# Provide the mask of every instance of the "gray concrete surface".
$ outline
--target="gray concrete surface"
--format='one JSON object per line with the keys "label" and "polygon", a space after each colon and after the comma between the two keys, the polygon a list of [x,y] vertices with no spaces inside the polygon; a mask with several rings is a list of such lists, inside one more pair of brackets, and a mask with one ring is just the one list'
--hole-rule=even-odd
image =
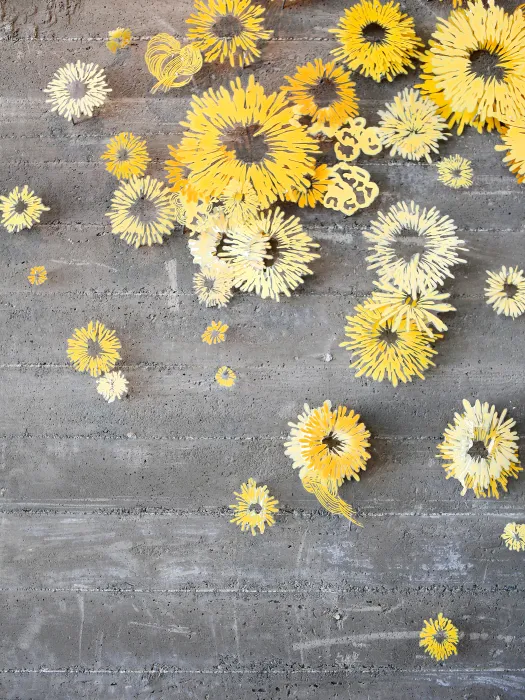
{"label": "gray concrete surface", "polygon": [[[524,262],[523,191],[493,149],[498,136],[468,132],[445,143],[441,154],[461,153],[474,161],[474,186],[459,194],[438,184],[434,167],[381,157],[363,160],[382,190],[373,206],[350,219],[320,209],[301,213],[305,226],[323,247],[314,275],[296,295],[278,304],[240,295],[221,313],[201,308],[191,292],[192,264],[180,229],[161,248],[133,251],[109,232],[105,215],[115,183],[98,160],[108,136],[125,129],[146,137],[154,160],[151,172],[161,175],[168,144],[177,142],[191,93],[234,76],[230,69],[207,66],[191,88],[152,97],[143,59],[147,38],[161,30],[181,36],[191,0],[129,0],[1,0],[0,5],[0,152],[3,192],[28,182],[51,208],[34,231],[1,235],[0,458],[0,699],[5,700],[285,699],[308,700],[501,700],[525,698],[523,555],[506,551],[499,536],[507,521],[524,519],[524,476],[497,502],[462,498],[456,482],[446,480],[435,454],[440,435],[463,398],[488,400],[508,409],[524,433],[523,322],[499,318],[483,302],[485,269]],[[374,276],[365,267],[366,245],[360,233],[376,212],[400,199],[412,199],[453,216],[469,246],[468,261],[447,286],[458,312],[447,316],[450,331],[439,345],[437,365],[424,380],[396,388],[355,378],[342,348],[344,317],[371,289]],[[360,484],[344,486],[343,496],[357,508],[365,527],[360,531],[323,511],[303,489],[283,452],[282,440],[305,400],[316,406],[326,398],[358,409],[373,434],[371,464]],[[283,10],[274,2],[270,23],[276,33],[252,71],[270,90],[304,60],[328,56],[335,43],[328,33],[347,4],[345,0],[307,0]],[[72,329],[96,317],[117,331],[123,343],[123,368],[131,381],[130,399],[108,406],[96,394],[90,380],[69,368],[64,348]],[[101,116],[74,127],[47,110],[41,90],[59,66],[80,58],[104,65],[113,93]],[[262,537],[243,536],[228,520],[232,493],[250,475],[267,484],[283,506],[275,527]],[[462,634],[458,657],[437,665],[417,647],[422,620],[442,611],[455,620]],[[418,82],[414,72],[388,85],[357,78],[362,113],[373,122],[376,111],[402,87]],[[412,0],[405,3],[424,39],[450,4]],[[109,28],[130,26],[136,39],[129,50],[112,57],[103,42]],[[226,345],[210,348],[199,342],[205,325],[218,317],[231,325]],[[239,373],[238,385],[229,393],[215,386],[212,375],[219,364],[230,364]],[[51,279],[39,289],[29,289],[25,276],[35,264],[46,264]]]}

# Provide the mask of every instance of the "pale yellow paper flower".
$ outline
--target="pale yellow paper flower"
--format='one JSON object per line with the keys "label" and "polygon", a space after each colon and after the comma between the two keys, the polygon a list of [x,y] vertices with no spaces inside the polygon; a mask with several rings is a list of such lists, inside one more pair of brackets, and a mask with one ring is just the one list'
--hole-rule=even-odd
{"label": "pale yellow paper flower", "polygon": [[506,525],[501,536],[505,543],[505,545],[508,549],[516,551],[525,551],[525,524],[519,524],[512,522]]}
{"label": "pale yellow paper flower", "polygon": [[51,111],[55,111],[69,121],[83,117],[92,117],[95,110],[103,105],[111,91],[107,84],[104,71],[96,64],[78,61],[74,63],[69,63],[55,73],[52,80],[43,91],[51,96],[45,101],[53,106]]}
{"label": "pale yellow paper flower", "polygon": [[116,135],[110,140],[104,153],[101,155],[101,159],[107,161],[106,166],[106,170],[118,179],[128,179],[134,176],[143,176],[151,159],[147,150],[146,142],[135,136],[129,132],[123,132]]}
{"label": "pale yellow paper flower", "polygon": [[188,84],[196,73],[202,68],[203,62],[202,54],[196,46],[191,43],[183,46],[175,37],[165,33],[160,33],[151,38],[148,43],[145,56],[145,60],[148,70],[158,80],[151,90],[154,95],[159,89],[166,92],[172,88],[177,88]]}
{"label": "pale yellow paper flower", "polygon": [[232,297],[233,291],[233,280],[230,271],[226,268],[220,266],[210,265],[202,267],[200,271],[194,274],[193,279],[193,288],[198,298],[199,302],[207,307],[215,306],[219,308],[226,306]]}
{"label": "pale yellow paper flower", "polygon": [[230,368],[226,366],[221,366],[217,371],[215,377],[216,382],[221,386],[231,388],[235,383],[237,374]]}
{"label": "pale yellow paper flower", "polygon": [[223,206],[225,216],[234,224],[244,224],[255,217],[259,210],[259,201],[255,190],[249,181],[242,182],[235,180],[231,180],[224,190],[220,198]]}
{"label": "pale yellow paper flower", "polygon": [[494,272],[487,271],[487,285],[485,289],[485,296],[488,304],[492,306],[497,314],[502,314],[509,317],[516,318],[522,315],[525,310],[525,276],[524,271],[513,267],[507,269],[504,265],[499,272]]}
{"label": "pale yellow paper flower", "polygon": [[453,624],[451,620],[439,613],[436,620],[431,619],[424,621],[424,626],[420,634],[420,641],[419,645],[424,648],[425,652],[437,661],[443,661],[453,654],[457,655],[458,634],[458,630]]}
{"label": "pale yellow paper flower", "polygon": [[0,196],[0,209],[2,216],[2,224],[10,233],[32,228],[35,223],[39,223],[42,213],[49,210],[38,196],[25,185],[21,189],[18,185],[6,196]]}
{"label": "pale yellow paper flower", "polygon": [[495,150],[506,152],[503,162],[507,165],[512,173],[514,173],[519,183],[525,182],[525,126],[512,125],[502,133],[502,139],[503,143],[495,146]]}
{"label": "pale yellow paper flower", "polygon": [[241,493],[233,492],[237,499],[237,503],[229,506],[236,513],[230,522],[240,526],[242,532],[250,530],[254,537],[257,533],[257,527],[262,535],[266,526],[271,527],[275,524],[274,514],[278,512],[278,501],[274,498],[270,496],[267,485],[257,487],[255,479],[250,478],[247,483],[241,484]]}
{"label": "pale yellow paper flower", "polygon": [[444,439],[438,448],[448,478],[454,477],[463,485],[462,496],[471,488],[477,497],[491,497],[499,498],[498,486],[506,491],[509,477],[517,478],[522,468],[519,464],[517,439],[518,435],[514,429],[515,421],[506,417],[506,408],[501,414],[497,413],[495,407],[477,400],[473,406],[464,399],[464,414],[455,413],[454,424],[449,424],[444,433]]}
{"label": "pale yellow paper flower", "polygon": [[37,286],[43,284],[47,279],[47,269],[43,266],[37,266],[32,268],[31,268],[30,272],[28,276],[28,279],[31,285]]}
{"label": "pale yellow paper flower", "polygon": [[92,376],[97,377],[106,372],[110,371],[121,357],[118,351],[121,349],[121,344],[114,331],[107,328],[98,321],[90,321],[86,328],[75,329],[72,337],[68,339],[68,347],[67,354],[75,369],[80,372],[89,372]]}
{"label": "pale yellow paper flower", "polygon": [[468,188],[472,185],[473,177],[473,170],[471,161],[457,154],[445,158],[436,164],[438,175],[438,180],[447,186],[454,189]]}
{"label": "pale yellow paper flower", "polygon": [[108,40],[106,43],[107,48],[114,54],[120,49],[124,48],[130,45],[132,38],[132,31],[128,28],[120,28],[113,30],[108,33]]}
{"label": "pale yellow paper flower", "polygon": [[225,336],[229,326],[220,321],[212,321],[210,325],[206,329],[202,335],[202,342],[209,344],[209,345],[221,343],[225,341]]}
{"label": "pale yellow paper flower", "polygon": [[102,377],[97,380],[97,392],[102,395],[107,402],[111,403],[115,401],[115,399],[121,400],[128,392],[128,381],[121,371],[113,371],[107,373]]}

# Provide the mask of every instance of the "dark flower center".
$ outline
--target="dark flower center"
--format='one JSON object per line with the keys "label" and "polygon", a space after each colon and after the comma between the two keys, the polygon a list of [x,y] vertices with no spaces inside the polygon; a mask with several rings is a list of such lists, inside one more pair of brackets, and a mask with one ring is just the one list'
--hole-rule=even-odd
{"label": "dark flower center", "polygon": [[266,267],[271,267],[275,265],[278,261],[280,257],[280,251],[278,243],[274,238],[270,238],[267,245],[266,255],[270,256],[272,257],[265,258],[264,262]]}
{"label": "dark flower center", "polygon": [[15,213],[20,214],[21,214],[25,213],[28,207],[27,202],[26,202],[22,200],[18,200],[14,208]]}
{"label": "dark flower center", "polygon": [[444,630],[437,630],[435,634],[434,635],[434,640],[439,644],[443,644],[447,639],[447,635]]}
{"label": "dark flower center", "polygon": [[506,282],[503,287],[503,290],[507,297],[511,299],[514,298],[518,291],[518,288],[515,284]]}
{"label": "dark flower center", "polygon": [[322,444],[326,446],[329,452],[336,455],[343,451],[343,443],[332,431],[321,440]]}
{"label": "dark flower center", "polygon": [[402,259],[406,262],[410,261],[414,255],[423,253],[425,249],[425,239],[419,235],[417,230],[409,228],[402,228],[397,236],[393,245],[393,250],[396,256],[397,257]]}
{"label": "dark flower center", "polygon": [[394,345],[398,338],[397,332],[393,331],[389,328],[385,328],[380,331],[379,340],[385,342],[389,346]]}
{"label": "dark flower center", "polygon": [[254,503],[249,506],[249,510],[252,512],[255,512],[256,514],[260,514],[262,510],[262,506],[258,503]]}
{"label": "dark flower center", "polygon": [[157,206],[150,200],[141,195],[130,207],[130,214],[138,219],[141,223],[145,224],[150,223],[156,219],[158,215]]}
{"label": "dark flower center", "polygon": [[505,70],[500,64],[500,59],[498,55],[487,50],[484,49],[480,50],[476,50],[470,54],[470,60],[471,70],[474,74],[487,80],[493,78],[499,81],[502,81],[505,75]]}
{"label": "dark flower center", "polygon": [[123,147],[117,152],[116,157],[119,162],[124,162],[129,160],[130,156],[128,149]]}
{"label": "dark flower center", "polygon": [[328,107],[339,100],[339,90],[337,84],[330,78],[321,78],[316,84],[310,88],[310,93],[313,100],[318,109]]}
{"label": "dark flower center", "polygon": [[86,88],[85,84],[81,81],[75,80],[68,84],[67,88],[68,88],[71,98],[75,100],[79,100],[83,98],[86,94]]}
{"label": "dark flower center", "polygon": [[257,164],[264,160],[268,152],[266,138],[263,134],[256,135],[261,127],[260,124],[253,124],[248,126],[241,126],[233,127],[226,131],[222,137],[222,141],[224,145],[229,151],[233,151],[237,159],[246,164]]}
{"label": "dark flower center", "polygon": [[216,37],[223,39],[226,38],[231,38],[239,36],[243,30],[243,25],[239,18],[231,14],[230,14],[219,17],[213,25],[212,30]]}
{"label": "dark flower center", "polygon": [[386,37],[386,31],[379,23],[373,22],[364,27],[362,30],[362,34],[365,39],[366,40],[371,43],[374,44],[382,43]]}
{"label": "dark flower center", "polygon": [[98,341],[94,341],[89,339],[87,343],[87,354],[91,357],[97,357],[102,354],[102,350]]}
{"label": "dark flower center", "polygon": [[488,459],[489,454],[484,442],[481,440],[477,440],[473,442],[471,447],[468,451],[468,455],[473,459],[477,460]]}

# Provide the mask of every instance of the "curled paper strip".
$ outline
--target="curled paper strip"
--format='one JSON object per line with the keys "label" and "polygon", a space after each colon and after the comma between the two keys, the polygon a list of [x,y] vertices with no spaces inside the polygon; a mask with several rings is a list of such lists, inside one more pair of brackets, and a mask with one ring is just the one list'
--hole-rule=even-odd
{"label": "curled paper strip", "polygon": [[360,167],[340,163],[332,168],[330,182],[323,203],[326,208],[337,210],[348,216],[353,215],[357,210],[369,207],[379,194],[379,186],[370,180],[370,172]]}
{"label": "curled paper strip", "polygon": [[336,156],[339,161],[351,162],[356,160],[362,152],[373,157],[382,151],[382,143],[380,137],[380,130],[376,127],[366,127],[366,121],[362,116],[348,121],[345,125],[339,128],[335,133],[336,143],[334,147]]}
{"label": "curled paper strip", "polygon": [[203,60],[201,52],[192,44],[181,46],[180,42],[172,36],[166,33],[161,33],[154,36],[148,43],[145,59],[149,71],[158,81],[150,91],[154,93],[161,89],[164,93],[172,88],[181,87],[189,83],[193,76],[202,68]]}

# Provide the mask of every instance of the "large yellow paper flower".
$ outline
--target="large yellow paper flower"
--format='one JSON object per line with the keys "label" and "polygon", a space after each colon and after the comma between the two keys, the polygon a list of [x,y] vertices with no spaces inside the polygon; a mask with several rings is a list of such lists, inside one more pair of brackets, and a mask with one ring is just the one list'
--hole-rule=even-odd
{"label": "large yellow paper flower", "polygon": [[366,463],[370,457],[368,451],[370,434],[364,423],[360,422],[360,416],[345,406],[339,406],[333,411],[330,401],[325,401],[321,407],[311,409],[308,405],[304,405],[304,413],[299,415],[297,424],[289,423],[291,430],[288,442],[285,443],[285,454],[292,459],[294,469],[306,468],[313,471],[323,480],[340,486],[344,479],[360,479],[359,472],[366,469]]}
{"label": "large yellow paper flower", "polygon": [[267,207],[294,186],[298,187],[305,184],[307,177],[313,170],[315,161],[312,155],[319,150],[316,142],[294,118],[294,112],[283,94],[266,95],[262,86],[251,75],[245,89],[239,79],[231,83],[231,92],[222,86],[218,91],[209,90],[200,97],[194,97],[192,107],[183,123],[186,131],[177,151],[178,161],[189,169],[189,183],[204,197],[220,197],[232,179],[241,183],[250,182],[256,192],[261,207]]}
{"label": "large yellow paper flower", "polygon": [[8,232],[18,232],[24,229],[31,229],[34,224],[40,222],[41,214],[45,211],[49,211],[49,207],[46,207],[38,196],[25,185],[21,189],[18,185],[6,196],[0,196],[0,210],[2,217],[1,222]]}
{"label": "large yellow paper flower", "polygon": [[353,70],[372,78],[378,82],[385,78],[390,81],[399,74],[406,74],[408,68],[414,68],[414,60],[420,57],[423,44],[414,31],[414,20],[401,12],[399,4],[392,1],[383,4],[378,0],[361,0],[350,8],[345,10],[345,14],[340,19],[338,27],[329,31],[335,34],[341,46],[333,51],[338,60],[345,62]]}
{"label": "large yellow paper flower", "polygon": [[218,61],[222,63],[228,61],[233,66],[237,65],[242,67],[250,64],[262,54],[257,45],[259,41],[266,40],[272,36],[273,31],[264,29],[264,8],[247,0],[195,0],[195,12],[186,20],[190,28],[188,32],[188,37],[203,54],[206,62]]}
{"label": "large yellow paper flower", "polygon": [[451,620],[439,613],[436,620],[431,619],[424,621],[424,626],[420,633],[420,646],[433,658],[437,661],[443,661],[453,654],[457,655],[458,629],[453,624]]}
{"label": "large yellow paper flower", "polygon": [[218,255],[228,262],[234,279],[234,285],[242,291],[254,292],[263,298],[269,297],[278,302],[281,294],[287,296],[302,283],[305,276],[313,273],[308,264],[320,256],[313,250],[319,246],[304,232],[297,216],[285,218],[283,210],[277,209],[263,214],[243,227],[229,232],[224,241],[224,249]]}
{"label": "large yellow paper flower", "polygon": [[522,468],[519,464],[517,443],[518,435],[513,429],[516,421],[506,417],[506,408],[501,414],[497,413],[495,407],[477,400],[473,406],[468,401],[463,400],[464,414],[455,413],[454,424],[449,424],[444,433],[444,440],[438,447],[448,478],[456,478],[463,486],[462,495],[466,493],[468,489],[472,489],[477,497],[491,496],[499,498],[498,485],[506,492],[509,477],[517,478]]}
{"label": "large yellow paper flower", "polygon": [[55,73],[52,80],[43,91],[51,96],[45,101],[53,106],[51,111],[56,111],[70,122],[75,118],[92,117],[95,109],[103,105],[111,89],[107,85],[105,73],[98,65],[91,63],[87,64],[80,61],[69,63]]}
{"label": "large yellow paper flower", "polygon": [[518,122],[525,114],[525,18],[521,12],[508,13],[492,0],[485,6],[482,0],[475,0],[464,7],[452,11],[447,19],[438,18],[438,24],[423,61],[422,83],[418,87],[432,98],[451,127],[456,125],[459,135],[467,124],[473,125],[481,132],[483,128],[490,130],[494,128],[501,129],[502,124]]}
{"label": "large yellow paper flower", "polygon": [[439,140],[447,140],[446,127],[446,121],[438,114],[436,106],[432,100],[424,97],[416,90],[407,88],[394,97],[394,101],[385,105],[385,110],[377,112],[381,118],[379,125],[379,136],[384,146],[389,147],[391,156],[398,154],[402,157],[409,160],[418,161],[424,158],[431,163],[431,153],[437,153],[439,149]]}
{"label": "large yellow paper flower", "polygon": [[150,161],[145,141],[138,138],[129,132],[122,132],[113,137],[108,144],[106,151],[102,154],[101,159],[107,161],[106,166],[106,170],[118,179],[128,179],[134,176],[143,176]]}
{"label": "large yellow paper flower", "polygon": [[525,180],[525,126],[511,125],[502,135],[503,144],[499,144],[495,146],[495,150],[507,152],[503,161],[516,176],[518,182],[522,184]]}
{"label": "large yellow paper flower", "polygon": [[223,269],[216,266],[206,266],[193,275],[193,287],[199,301],[207,307],[215,306],[219,308],[227,305],[231,298],[233,293],[232,277],[228,269]]}
{"label": "large yellow paper flower", "polygon": [[113,403],[116,399],[121,400],[128,392],[128,381],[122,372],[118,371],[113,371],[107,373],[102,377],[97,380],[97,392],[103,396],[108,403]]}
{"label": "large yellow paper flower", "polygon": [[436,290],[426,290],[413,297],[405,290],[386,282],[382,283],[374,282],[378,289],[372,293],[369,305],[371,309],[377,309],[381,311],[381,317],[383,321],[390,321],[392,331],[396,331],[403,326],[408,331],[414,324],[418,330],[433,338],[434,336],[431,326],[440,332],[446,331],[447,327],[437,314],[444,312],[455,311],[455,307],[443,301],[451,296],[447,293],[441,293]]}
{"label": "large yellow paper flower", "polygon": [[469,188],[472,184],[473,171],[471,161],[457,154],[448,157],[437,163],[436,166],[438,173],[438,180],[447,186],[454,189]]}
{"label": "large yellow paper flower", "polygon": [[391,281],[398,286],[409,291],[414,298],[419,292],[437,287],[448,277],[453,278],[450,267],[466,261],[458,257],[458,250],[466,250],[460,247],[464,242],[455,235],[456,227],[450,218],[442,215],[434,208],[428,210],[413,203],[400,202],[390,207],[386,214],[379,212],[378,220],[371,222],[371,231],[362,233],[373,245],[368,248],[373,252],[367,258],[370,269],[377,269],[381,281]]}
{"label": "large yellow paper flower", "polygon": [[357,369],[355,377],[366,376],[380,382],[386,378],[396,387],[399,381],[404,383],[412,381],[414,376],[424,379],[423,372],[435,364],[430,359],[438,352],[431,346],[428,334],[419,330],[414,323],[408,328],[401,326],[396,331],[392,330],[392,321],[384,321],[381,310],[373,307],[369,299],[362,305],[356,305],[354,316],[348,316],[344,334],[349,340],[340,344],[351,352],[353,361],[350,366]]}
{"label": "large yellow paper flower", "polygon": [[323,202],[330,185],[331,169],[325,164],[319,164],[316,168],[313,174],[307,178],[307,184],[298,188],[292,187],[286,194],[286,200],[297,203],[299,207],[314,207]]}
{"label": "large yellow paper flower", "polygon": [[505,543],[505,545],[508,549],[516,551],[525,551],[525,524],[519,524],[512,522],[506,525],[501,536]]}
{"label": "large yellow paper flower", "polygon": [[522,315],[525,311],[525,275],[523,270],[511,267],[507,269],[504,265],[498,272],[492,272],[488,271],[487,285],[485,289],[485,296],[488,304],[492,306],[497,314],[502,314],[509,317],[516,318]]}
{"label": "large yellow paper flower", "polygon": [[107,328],[98,321],[89,321],[87,328],[75,329],[72,337],[68,339],[68,345],[67,354],[75,369],[80,372],[89,372],[93,377],[97,377],[106,372],[112,370],[116,363],[121,358],[119,352],[121,344],[114,331]]}
{"label": "large yellow paper flower", "polygon": [[315,122],[332,127],[338,127],[358,114],[358,102],[355,91],[355,84],[351,79],[350,73],[346,72],[341,66],[337,66],[335,62],[325,63],[319,58],[313,62],[297,68],[296,74],[292,77],[286,76],[289,84],[281,88],[291,102],[298,106],[298,114],[308,116]]}
{"label": "large yellow paper flower", "polygon": [[144,179],[134,177],[128,181],[123,181],[113,195],[110,211],[106,214],[110,219],[113,233],[137,248],[143,245],[150,246],[154,243],[162,244],[164,236],[169,236],[181,215],[181,207],[175,195],[168,190],[161,182],[147,175]]}
{"label": "large yellow paper flower", "polygon": [[267,486],[257,486],[254,479],[250,478],[247,483],[241,484],[241,493],[233,492],[237,499],[237,503],[229,507],[234,510],[235,516],[229,521],[240,526],[242,532],[250,530],[255,537],[258,527],[261,534],[263,534],[267,525],[269,527],[275,524],[274,514],[278,512],[278,501],[269,494]]}

